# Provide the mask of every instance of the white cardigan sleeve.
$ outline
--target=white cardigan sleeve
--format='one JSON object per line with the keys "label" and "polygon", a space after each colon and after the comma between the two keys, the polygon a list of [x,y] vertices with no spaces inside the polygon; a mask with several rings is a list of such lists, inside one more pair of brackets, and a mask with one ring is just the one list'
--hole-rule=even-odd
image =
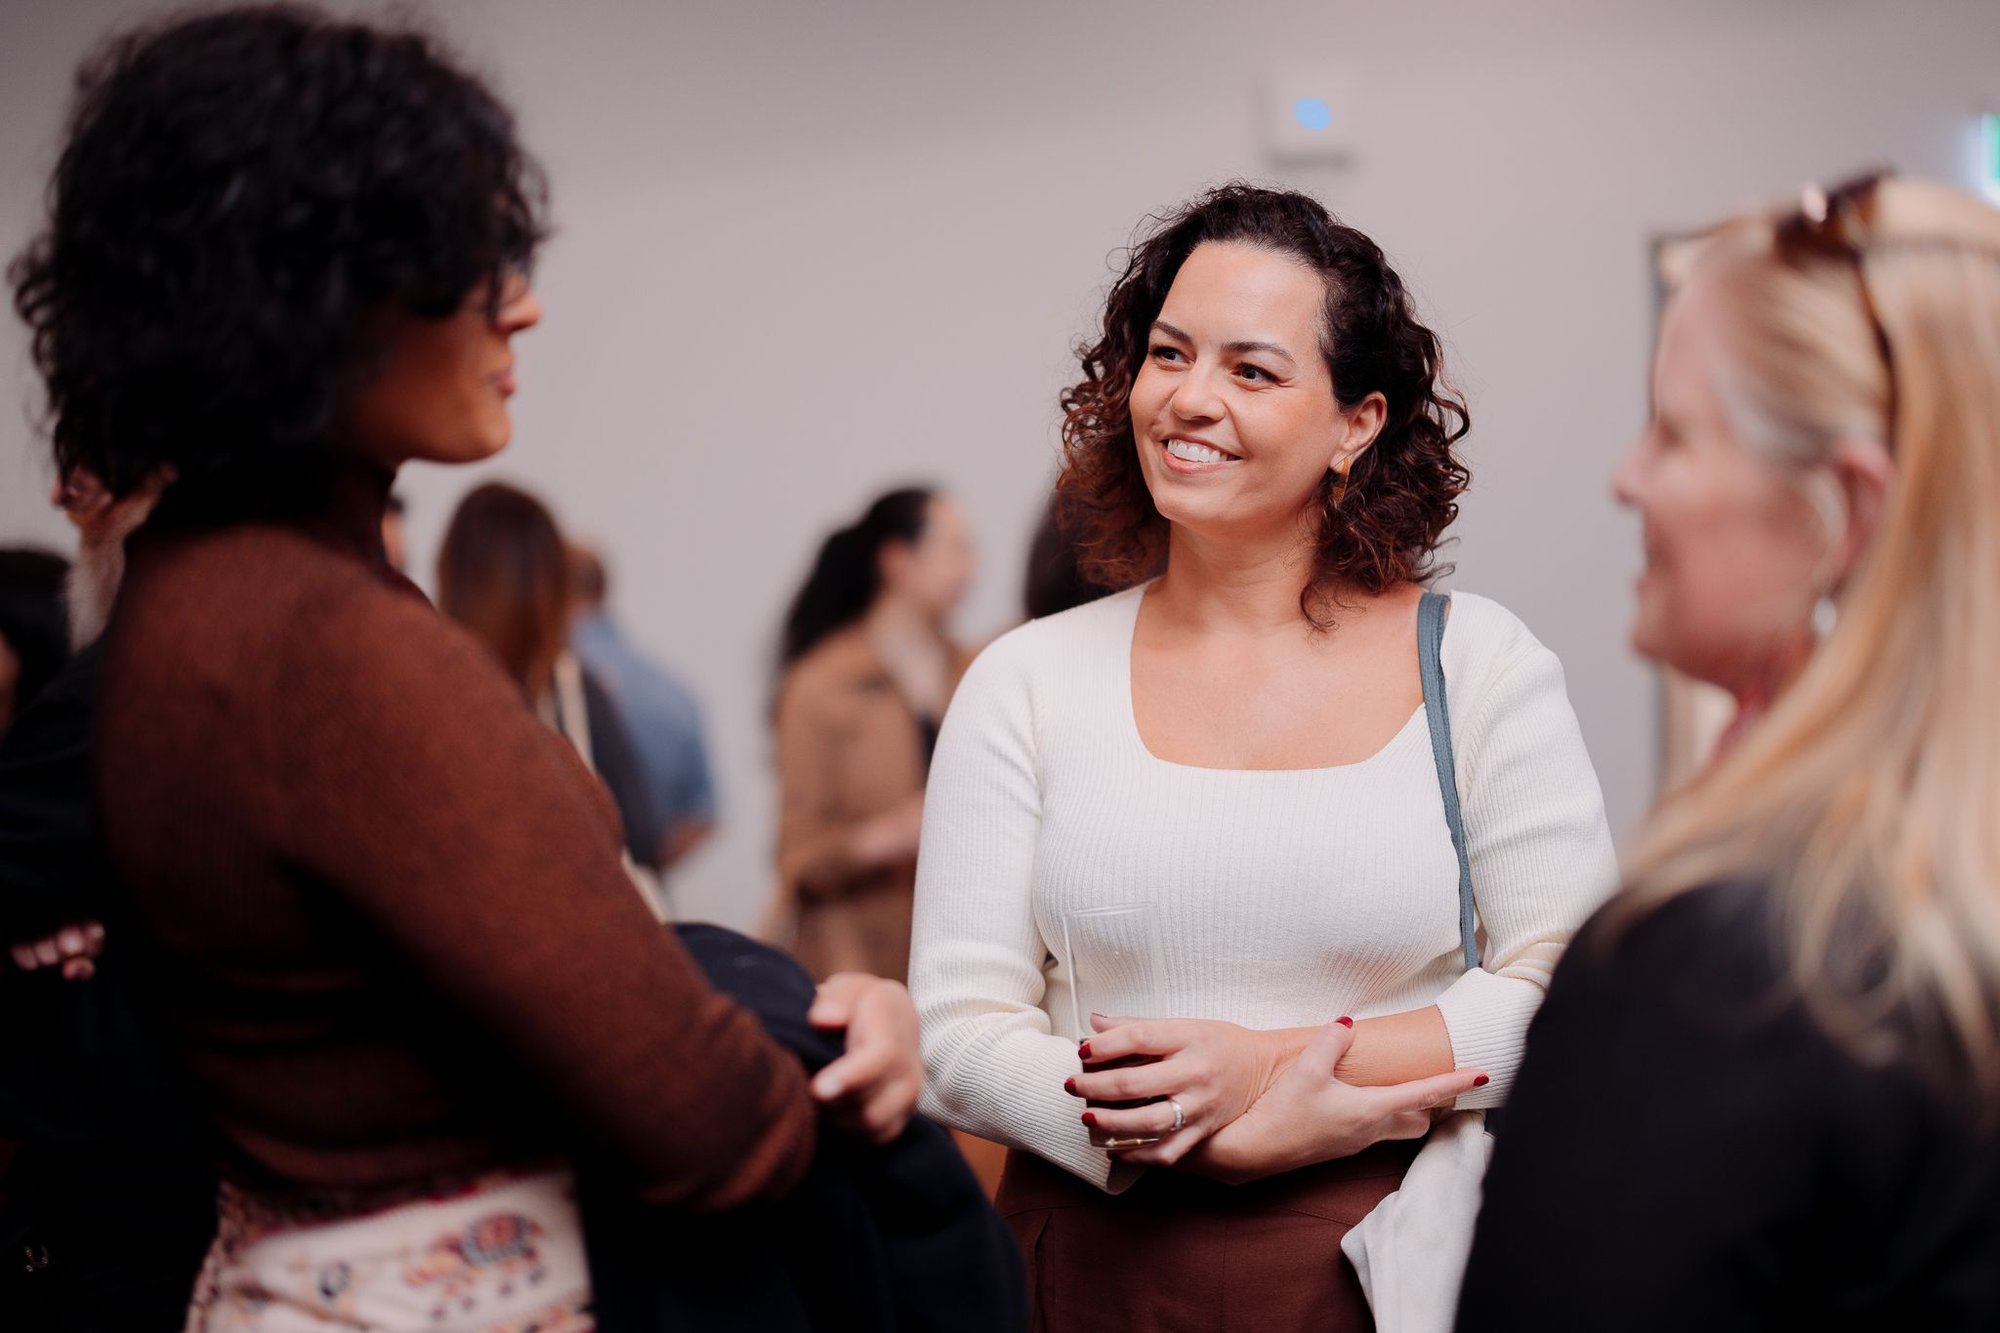
{"label": "white cardigan sleeve", "polygon": [[[1519,1066],[1527,1028],[1569,937],[1617,887],[1617,864],[1599,785],[1567,695],[1560,661],[1511,616],[1483,599],[1466,598],[1451,616],[1505,617],[1504,647],[1462,692],[1447,676],[1455,755],[1474,894],[1483,940],[1483,967],[1460,976],[1437,1001],[1450,1036],[1456,1067],[1483,1069],[1492,1082],[1457,1102],[1468,1109],[1502,1104]],[[1446,663],[1451,664],[1451,633],[1447,630]]]}
{"label": "white cardigan sleeve", "polygon": [[1121,1188],[1139,1173],[1123,1166],[1114,1185],[1109,1155],[1091,1145],[1080,1118],[1084,1104],[1064,1091],[1063,1082],[1081,1070],[1074,1042],[1055,1035],[1041,1006],[1048,949],[1034,918],[1031,889],[1041,816],[1036,710],[1026,652],[1033,625],[999,639],[974,662],[954,695],[938,740],[927,790],[917,875],[910,985],[919,1013],[928,1081],[924,1112],[970,1133],[1030,1151],[1102,1188]]}

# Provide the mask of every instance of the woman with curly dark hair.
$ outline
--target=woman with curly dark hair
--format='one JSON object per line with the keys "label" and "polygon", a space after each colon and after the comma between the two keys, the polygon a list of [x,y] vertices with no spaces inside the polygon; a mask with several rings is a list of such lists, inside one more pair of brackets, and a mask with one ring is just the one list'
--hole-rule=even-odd
{"label": "woman with curly dark hair", "polygon": [[49,396],[58,469],[83,469],[119,494],[170,476],[155,514],[135,537],[105,648],[93,755],[103,838],[144,944],[149,1001],[213,1118],[227,1187],[192,1329],[589,1328],[589,1286],[565,1161],[587,1151],[645,1203],[714,1211],[784,1193],[813,1157],[817,1101],[870,1139],[895,1132],[915,1102],[914,1024],[898,985],[858,979],[823,992],[821,1018],[852,1014],[848,1052],[809,1087],[800,1063],[708,984],[622,872],[616,817],[587,772],[479,643],[444,620],[382,560],[381,516],[400,464],[482,460],[509,442],[514,337],[540,317],[526,274],[544,231],[543,189],[504,105],[425,37],[262,6],[174,22],[113,41],[83,72],[42,235],[15,265],[16,295]]}
{"label": "woman with curly dark hair", "polygon": [[1489,1107],[1503,1098],[1547,974],[1567,936],[1615,879],[1600,793],[1553,655],[1498,604],[1462,592],[1452,599],[1439,673],[1420,645],[1445,608],[1423,588],[1467,475],[1455,452],[1467,412],[1443,381],[1440,347],[1379,247],[1304,195],[1232,184],[1193,200],[1142,236],[1107,301],[1101,337],[1081,352],[1083,378],[1065,393],[1063,498],[1082,525],[1086,573],[1125,591],[1005,635],[970,668],[944,725],[926,805],[912,969],[936,1114],[1013,1147],[999,1201],[1031,1258],[1040,1327],[1342,1329],[1372,1326],[1341,1240],[1401,1179],[1439,1106]]}

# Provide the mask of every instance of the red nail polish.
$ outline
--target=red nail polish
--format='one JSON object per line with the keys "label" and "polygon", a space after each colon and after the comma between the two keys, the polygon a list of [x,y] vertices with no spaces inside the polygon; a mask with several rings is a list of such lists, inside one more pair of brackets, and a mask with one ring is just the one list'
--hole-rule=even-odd
{"label": "red nail polish", "polygon": [[1065,1091],[1071,1095],[1077,1095],[1077,1086],[1075,1077],[1072,1077],[1065,1080],[1064,1087]]}
{"label": "red nail polish", "polygon": [[1092,1058],[1090,1044],[1088,1040],[1084,1040],[1079,1043],[1079,1055],[1082,1060],[1088,1061]]}
{"label": "red nail polish", "polygon": [[1097,1127],[1097,1118],[1093,1112],[1087,1111],[1081,1115],[1081,1122],[1087,1127],[1093,1129]]}
{"label": "red nail polish", "polygon": [[1351,1029],[1354,1025],[1354,1021],[1351,1017],[1343,1016],[1334,1020],[1338,1023]]}
{"label": "red nail polish", "polygon": [[1484,1074],[1480,1074],[1475,1078],[1473,1086],[1478,1087],[1486,1086],[1490,1081],[1489,1077]]}

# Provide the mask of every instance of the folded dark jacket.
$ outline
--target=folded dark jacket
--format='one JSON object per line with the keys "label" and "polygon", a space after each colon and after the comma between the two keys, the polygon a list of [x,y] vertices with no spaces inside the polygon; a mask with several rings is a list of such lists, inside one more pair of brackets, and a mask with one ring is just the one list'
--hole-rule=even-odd
{"label": "folded dark jacket", "polygon": [[[1018,1248],[947,1132],[919,1116],[894,1143],[878,1148],[826,1127],[806,1181],[786,1199],[721,1215],[694,1216],[640,1208],[620,1193],[614,1172],[583,1165],[580,1187],[601,1333],[653,1333],[668,1330],[863,1330],[899,1333],[948,1329],[958,1333],[1015,1333],[1029,1326],[1025,1279]],[[842,1036],[813,1030],[806,1018],[816,987],[802,967],[782,952],[717,926],[679,926],[680,937],[715,986],[758,1016],[770,1034],[815,1071],[840,1056]]]}

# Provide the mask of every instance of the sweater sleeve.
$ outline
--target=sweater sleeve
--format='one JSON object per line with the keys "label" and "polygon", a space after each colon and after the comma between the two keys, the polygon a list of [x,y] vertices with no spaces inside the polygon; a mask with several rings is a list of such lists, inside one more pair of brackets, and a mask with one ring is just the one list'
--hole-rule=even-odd
{"label": "sweater sleeve", "polygon": [[271,723],[253,742],[268,747],[273,831],[279,855],[354,907],[445,1005],[455,1006],[519,1064],[524,1091],[553,1103],[579,1138],[622,1161],[636,1194],[647,1202],[713,1210],[784,1192],[801,1177],[811,1157],[816,1123],[799,1062],[766,1038],[753,1018],[710,988],[672,934],[659,928],[623,870],[605,800],[567,743],[537,720],[480,647],[420,601],[373,588],[332,591],[277,645]]}
{"label": "sweater sleeve", "polygon": [[1482,966],[1459,977],[1438,1000],[1458,1067],[1482,1069],[1491,1084],[1458,1100],[1461,1107],[1475,1109],[1503,1104],[1519,1066],[1525,1034],[1564,946],[1576,929],[1617,886],[1616,860],[1597,779],[1567,695],[1558,659],[1509,617],[1510,629],[1490,675],[1462,698],[1452,696],[1454,748],[1476,909],[1483,937]]}
{"label": "sweater sleeve", "polygon": [[1032,879],[1042,812],[1032,680],[1022,648],[1030,628],[1002,637],[973,663],[959,687],[943,722],[930,776],[918,865],[910,985],[918,1007],[928,1075],[925,1111],[966,1131],[1034,1153],[1101,1188],[1120,1191],[1140,1174],[1092,1146],[1080,1120],[1080,1105],[1062,1086],[1081,1069],[1074,1041],[1054,1035],[1042,1003],[1049,950],[1032,911]]}

